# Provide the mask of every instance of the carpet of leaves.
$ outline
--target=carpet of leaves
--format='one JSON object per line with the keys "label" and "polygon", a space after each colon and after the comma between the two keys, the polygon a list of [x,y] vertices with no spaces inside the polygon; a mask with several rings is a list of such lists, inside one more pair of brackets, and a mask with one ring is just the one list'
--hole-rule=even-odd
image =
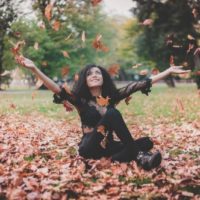
{"label": "carpet of leaves", "polygon": [[54,199],[95,199],[126,199],[200,199],[200,159],[199,155],[200,151],[200,121],[187,122],[183,122],[179,125],[159,119],[155,120],[153,124],[149,123],[140,125],[134,124],[130,126],[130,130],[135,138],[150,134],[155,144],[155,149],[159,149],[164,157],[160,167],[149,172],[144,171],[136,165],[134,161],[127,163],[110,163],[109,159],[102,158],[101,160],[86,160],[77,155],[77,145],[82,135],[81,130],[77,123],[64,120],[57,120],[34,114],[27,116],[23,116],[18,114],[0,115],[0,199],[21,200],[25,199],[32,200],[43,199],[47,200]]}

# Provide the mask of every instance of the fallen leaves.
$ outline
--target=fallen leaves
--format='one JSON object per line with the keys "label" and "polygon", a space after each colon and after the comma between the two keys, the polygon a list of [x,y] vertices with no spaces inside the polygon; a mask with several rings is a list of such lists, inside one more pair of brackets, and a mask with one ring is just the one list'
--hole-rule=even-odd
{"label": "fallen leaves", "polygon": [[[1,116],[0,125],[0,139],[1,143],[0,150],[0,182],[1,194],[8,199],[53,199],[57,200],[75,197],[84,199],[97,198],[112,199],[125,198],[129,199],[133,198],[159,198],[172,199],[191,198],[198,199],[199,178],[199,172],[200,168],[198,155],[200,134],[197,126],[193,122],[189,123],[184,122],[181,126],[174,123],[163,123],[163,119],[156,119],[153,127],[151,123],[140,124],[138,128],[145,134],[151,130],[154,138],[158,141],[154,146],[161,149],[164,159],[160,168],[147,172],[138,167],[134,161],[127,163],[113,163],[107,158],[103,158],[99,160],[85,159],[69,152],[72,146],[76,149],[82,135],[81,128],[77,127],[77,123],[63,120],[57,120],[38,115],[32,114],[25,116],[10,114]],[[139,137],[131,127],[130,131],[134,134],[134,138]],[[180,151],[180,145],[185,147]],[[32,152],[27,155],[27,151]]]}

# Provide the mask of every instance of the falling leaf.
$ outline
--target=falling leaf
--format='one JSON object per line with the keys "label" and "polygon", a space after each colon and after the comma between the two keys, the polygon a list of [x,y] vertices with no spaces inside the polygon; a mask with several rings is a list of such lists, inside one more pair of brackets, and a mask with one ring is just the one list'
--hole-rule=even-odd
{"label": "falling leaf", "polygon": [[43,80],[42,80],[39,78],[38,77],[36,84],[35,85],[36,89],[38,89],[44,84]]}
{"label": "falling leaf", "polygon": [[42,66],[46,67],[48,64],[48,62],[46,61],[42,61]]}
{"label": "falling leaf", "polygon": [[66,82],[61,86],[65,89],[66,93],[67,93],[71,95],[72,95],[71,91],[69,87]]}
{"label": "falling leaf", "polygon": [[155,68],[151,70],[151,74],[156,75],[160,72],[159,71],[157,68]]}
{"label": "falling leaf", "polygon": [[65,108],[67,112],[69,112],[73,111],[73,107],[68,101],[64,101],[63,104],[63,105]]}
{"label": "falling leaf", "polygon": [[33,91],[31,95],[32,99],[33,101],[37,95],[37,92],[35,91]]}
{"label": "falling leaf", "polygon": [[118,75],[119,70],[120,68],[119,64],[114,64],[110,66],[109,66],[108,70],[107,70],[110,75],[113,76]]}
{"label": "falling leaf", "polygon": [[100,96],[96,98],[97,102],[98,105],[103,106],[108,106],[109,104],[109,102],[110,98],[108,96],[105,98],[101,96]]}
{"label": "falling leaf", "polygon": [[74,81],[78,81],[79,79],[79,75],[76,73],[74,76]]}
{"label": "falling leaf", "polygon": [[192,13],[195,19],[196,18],[198,17],[198,12],[196,8],[195,7],[192,11]]}
{"label": "falling leaf", "polygon": [[183,103],[179,98],[176,98],[176,102],[178,110],[182,113],[183,111],[184,113],[184,108]]}
{"label": "falling leaf", "polygon": [[142,23],[142,25],[147,26],[151,26],[153,24],[153,20],[151,19],[145,19]]}
{"label": "falling leaf", "polygon": [[187,37],[189,40],[195,40],[195,39],[192,35],[188,34]]}
{"label": "falling leaf", "polygon": [[132,68],[135,69],[143,65],[140,63],[133,65]]}
{"label": "falling leaf", "polygon": [[35,42],[34,47],[35,50],[38,50],[39,48],[39,43],[37,42]]}
{"label": "falling leaf", "polygon": [[12,74],[11,73],[11,71],[6,70],[1,74],[0,75],[0,76],[4,76]]}
{"label": "falling leaf", "polygon": [[129,101],[133,98],[130,96],[129,96],[125,98],[125,101],[126,105],[129,105]]}
{"label": "falling leaf", "polygon": [[95,39],[92,44],[93,48],[97,49],[95,50],[100,50],[104,52],[108,52],[109,50],[109,48],[104,45],[101,41],[102,37],[102,35],[97,35]]}
{"label": "falling leaf", "polygon": [[20,52],[19,52],[23,45],[24,46],[25,45],[25,41],[23,40],[24,41],[20,41],[15,44],[13,48],[11,48],[12,53],[15,55],[15,56],[20,54]]}
{"label": "falling leaf", "polygon": [[97,127],[97,132],[98,132],[105,136],[105,126],[101,125]]}
{"label": "falling leaf", "polygon": [[102,0],[91,0],[92,5],[95,6],[99,4]]}
{"label": "falling leaf", "polygon": [[67,67],[62,67],[61,70],[61,74],[63,77],[69,73],[69,66],[65,66]]}
{"label": "falling leaf", "polygon": [[60,22],[57,20],[55,20],[53,24],[53,28],[55,31],[59,31],[61,23],[60,25]]}
{"label": "falling leaf", "polygon": [[15,36],[20,37],[21,36],[21,32],[14,32],[14,34]]}
{"label": "falling leaf", "polygon": [[140,73],[138,74],[143,76],[148,74],[148,70],[146,69],[142,70],[139,72]]}
{"label": "falling leaf", "polygon": [[52,4],[48,4],[45,9],[45,17],[46,17],[48,21],[50,21],[52,16],[52,11],[53,5]]}
{"label": "falling leaf", "polygon": [[62,52],[64,57],[70,58],[70,57],[67,51],[60,51]]}
{"label": "falling leaf", "polygon": [[37,26],[41,29],[45,29],[46,28],[44,23],[45,22],[42,21],[38,22]]}
{"label": "falling leaf", "polygon": [[71,38],[72,34],[71,32],[65,39],[65,41],[69,40]]}
{"label": "falling leaf", "polygon": [[174,66],[175,65],[174,62],[174,56],[172,54],[170,57],[170,62],[169,60],[170,66]]}
{"label": "falling leaf", "polygon": [[81,37],[82,42],[85,43],[86,40],[85,31],[83,31]]}

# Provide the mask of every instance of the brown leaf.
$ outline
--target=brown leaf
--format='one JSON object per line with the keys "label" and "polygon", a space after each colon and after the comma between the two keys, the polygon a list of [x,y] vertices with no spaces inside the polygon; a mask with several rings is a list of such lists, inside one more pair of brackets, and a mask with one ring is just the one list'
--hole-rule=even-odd
{"label": "brown leaf", "polygon": [[93,48],[97,49],[95,50],[100,50],[106,52],[110,51],[109,50],[109,48],[104,45],[101,40],[102,39],[102,35],[97,35],[95,39],[92,44]]}
{"label": "brown leaf", "polygon": [[155,75],[159,74],[159,70],[156,68],[155,68],[151,70],[151,74]]}
{"label": "brown leaf", "polygon": [[23,40],[24,41],[20,41],[15,44],[13,48],[11,48],[11,50],[14,55],[14,56],[19,55],[20,55],[20,52],[19,52],[23,45],[24,46],[25,45],[25,41]]}
{"label": "brown leaf", "polygon": [[35,42],[34,47],[35,50],[38,50],[39,48],[39,43],[37,42]]}
{"label": "brown leaf", "polygon": [[146,69],[142,70],[138,73],[143,76],[148,74],[148,70]]}
{"label": "brown leaf", "polygon": [[67,51],[60,51],[62,52],[64,57],[70,58],[70,57]]}
{"label": "brown leaf", "polygon": [[110,98],[108,96],[105,98],[101,96],[100,96],[96,98],[97,104],[101,106],[108,106],[109,104],[109,102]]}
{"label": "brown leaf", "polygon": [[41,65],[42,63],[42,67],[43,65],[44,67],[48,66],[48,62],[46,61],[42,61]]}
{"label": "brown leaf", "polygon": [[76,81],[76,83],[79,79],[79,75],[76,73],[74,76],[74,81]]}
{"label": "brown leaf", "polygon": [[140,63],[133,65],[132,68],[135,69],[143,65]]}
{"label": "brown leaf", "polygon": [[55,31],[59,31],[61,23],[60,25],[60,22],[57,20],[55,20],[53,24],[53,27],[52,27]]}
{"label": "brown leaf", "polygon": [[129,105],[129,101],[133,98],[130,96],[129,96],[125,98],[125,101],[126,105]]}
{"label": "brown leaf", "polygon": [[102,0],[91,0],[91,2],[93,6],[97,6]]}
{"label": "brown leaf", "polygon": [[110,66],[109,65],[108,72],[111,76],[119,75],[118,74],[120,68],[119,64],[114,64]]}
{"label": "brown leaf", "polygon": [[63,104],[67,112],[69,112],[73,111],[73,108],[72,103],[71,105],[68,101],[64,101]]}
{"label": "brown leaf", "polygon": [[85,31],[83,31],[81,37],[82,42],[84,42],[84,44],[86,40]]}
{"label": "brown leaf", "polygon": [[61,68],[61,75],[64,76],[68,74],[70,69],[69,70],[69,66],[68,66]]}
{"label": "brown leaf", "polygon": [[53,5],[52,4],[48,4],[45,9],[45,17],[46,17],[48,21],[50,21],[52,16],[52,11]]}

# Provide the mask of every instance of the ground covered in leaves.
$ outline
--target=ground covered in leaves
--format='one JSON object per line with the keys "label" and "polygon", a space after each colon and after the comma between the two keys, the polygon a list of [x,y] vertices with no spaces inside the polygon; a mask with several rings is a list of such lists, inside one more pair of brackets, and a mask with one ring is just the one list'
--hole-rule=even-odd
{"label": "ground covered in leaves", "polygon": [[32,115],[6,114],[0,116],[0,199],[26,199],[30,200],[43,199],[59,199],[63,200],[68,199],[169,199],[200,199],[200,159],[199,155],[200,133],[200,121],[196,120],[191,122],[182,122],[178,124],[162,119],[156,119],[153,123],[139,124],[135,123],[129,126],[131,132],[136,139],[145,135],[150,135],[155,143],[154,150],[158,149],[162,152],[163,158],[161,166],[157,169],[147,172],[137,167],[134,161],[130,163],[112,163],[107,159],[103,158],[100,160],[85,160],[77,155],[77,145],[81,136],[81,130],[76,121],[70,121],[54,119],[33,113]]}

